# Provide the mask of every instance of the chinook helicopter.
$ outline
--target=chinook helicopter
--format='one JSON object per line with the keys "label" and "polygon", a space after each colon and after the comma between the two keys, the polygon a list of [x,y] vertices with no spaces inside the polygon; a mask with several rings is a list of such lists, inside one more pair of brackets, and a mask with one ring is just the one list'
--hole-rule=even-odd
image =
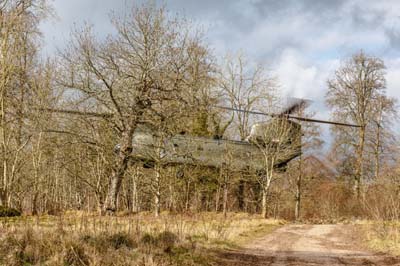
{"label": "chinook helicopter", "polygon": [[[301,117],[291,115],[296,111],[308,106],[310,102],[307,100],[293,98],[287,107],[277,113],[266,113],[254,111],[248,111],[222,106],[214,106],[217,108],[235,112],[243,112],[255,115],[267,116],[270,117],[269,121],[255,124],[251,127],[250,135],[243,141],[215,138],[200,137],[184,134],[178,134],[171,137],[162,137],[144,126],[139,126],[133,135],[132,144],[133,149],[131,155],[133,161],[143,162],[145,166],[151,167],[156,162],[165,165],[195,165],[207,167],[218,168],[228,165],[231,171],[240,171],[246,169],[263,170],[264,166],[265,157],[260,146],[271,144],[264,141],[274,142],[293,147],[291,151],[278,159],[274,166],[275,169],[284,171],[288,162],[301,155],[301,121],[330,124],[342,126],[359,127],[356,125]],[[265,132],[275,126],[284,124],[288,131],[285,135],[285,139],[275,139],[265,138]]]}

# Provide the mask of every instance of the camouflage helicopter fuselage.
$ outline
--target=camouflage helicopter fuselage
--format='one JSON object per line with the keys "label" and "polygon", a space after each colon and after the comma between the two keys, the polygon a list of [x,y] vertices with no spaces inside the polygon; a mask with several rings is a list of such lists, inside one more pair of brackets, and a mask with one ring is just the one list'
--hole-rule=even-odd
{"label": "camouflage helicopter fuselage", "polygon": [[[268,126],[276,126],[276,123],[269,123],[264,125],[257,124],[253,126],[252,133],[246,141],[242,141],[201,137],[183,134],[179,134],[172,136],[162,136],[151,131],[145,128],[138,128],[135,132],[132,141],[132,156],[133,160],[143,162],[147,164],[159,163],[163,165],[195,165],[216,168],[220,168],[227,165],[231,171],[240,171],[246,169],[260,170],[265,169],[265,165],[266,157],[264,153],[263,146],[259,139],[259,131]],[[286,121],[290,127],[290,133],[286,135],[286,139],[282,140],[283,145],[293,148],[282,156],[277,156],[275,168],[284,168],[288,162],[301,154],[301,145],[294,145],[299,139],[301,128],[299,124],[289,120]]]}

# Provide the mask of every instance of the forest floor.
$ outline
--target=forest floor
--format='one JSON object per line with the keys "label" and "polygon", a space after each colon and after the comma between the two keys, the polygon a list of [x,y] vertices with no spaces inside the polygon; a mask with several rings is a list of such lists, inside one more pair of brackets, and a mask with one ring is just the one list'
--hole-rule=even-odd
{"label": "forest floor", "polygon": [[209,266],[219,265],[215,254],[223,250],[238,249],[253,240],[266,235],[283,225],[284,221],[269,219],[264,219],[258,215],[251,215],[243,213],[229,213],[226,217],[220,213],[172,214],[166,212],[155,218],[152,213],[142,213],[130,215],[119,214],[113,217],[105,216],[99,216],[95,213],[73,211],[63,213],[58,216],[28,216],[4,218],[0,218],[0,265],[63,266],[67,265],[82,266],[168,266],[198,265]]}
{"label": "forest floor", "polygon": [[263,237],[259,238],[244,246],[244,248],[228,250],[218,253],[219,261],[218,265],[230,266],[263,265],[277,266],[284,265],[302,266],[309,265],[328,265],[332,266],[341,265],[377,265],[381,266],[390,265],[400,265],[400,257],[369,251],[362,242],[361,234],[355,225],[348,225],[344,224],[338,225],[301,225],[294,224],[290,225],[286,225]]}
{"label": "forest floor", "polygon": [[52,266],[75,265],[88,266],[167,265],[239,266],[262,265],[280,266],[287,265],[297,266],[326,265],[332,266],[341,265],[400,265],[400,257],[391,254],[400,255],[400,222],[355,221],[350,224],[289,224],[283,220],[264,219],[260,216],[241,213],[229,213],[226,218],[222,214],[204,213],[185,215],[164,213],[156,219],[151,213],[144,213],[111,217],[103,217],[93,213],[77,212],[67,212],[59,216],[27,216],[11,218],[0,218],[0,265],[45,265]]}

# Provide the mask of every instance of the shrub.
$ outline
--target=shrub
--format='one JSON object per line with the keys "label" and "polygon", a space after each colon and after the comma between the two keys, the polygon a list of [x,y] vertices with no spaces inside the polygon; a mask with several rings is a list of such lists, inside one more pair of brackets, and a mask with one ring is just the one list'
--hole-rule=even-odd
{"label": "shrub", "polygon": [[63,261],[65,266],[84,266],[89,265],[89,258],[86,254],[84,248],[78,244],[74,243],[70,243],[70,244],[66,246],[66,249],[63,257]]}
{"label": "shrub", "polygon": [[165,252],[169,252],[174,247],[178,240],[178,237],[173,233],[168,231],[164,231],[155,236],[154,236],[148,233],[144,234],[141,239],[141,243],[142,243],[148,246],[152,246],[157,247],[161,249]]}
{"label": "shrub", "polygon": [[124,246],[128,248],[132,248],[137,247],[137,246],[134,240],[125,233],[118,233],[108,236],[107,239],[108,241],[114,249],[118,249]]}
{"label": "shrub", "polygon": [[178,238],[174,233],[167,231],[163,231],[165,232],[161,232],[157,237],[157,245],[167,252],[171,250],[175,245],[178,239]]}
{"label": "shrub", "polygon": [[102,235],[97,235],[93,236],[89,235],[85,235],[80,239],[84,242],[95,248],[97,250],[101,252],[105,252],[108,248],[118,249],[124,247],[131,248],[135,248],[137,247],[137,243],[128,234],[119,232],[121,233],[119,233]]}
{"label": "shrub", "polygon": [[155,237],[152,235],[148,233],[146,233],[142,236],[141,240],[141,244],[142,243],[146,245],[156,245],[157,241]]}
{"label": "shrub", "polygon": [[0,217],[12,217],[21,216],[21,212],[16,209],[3,206],[0,206]]}
{"label": "shrub", "polygon": [[7,234],[5,238],[2,239],[3,243],[0,246],[0,264],[2,265],[1,257],[11,265],[41,265],[51,257],[61,243],[57,237],[49,233],[39,234],[30,228],[21,231]]}

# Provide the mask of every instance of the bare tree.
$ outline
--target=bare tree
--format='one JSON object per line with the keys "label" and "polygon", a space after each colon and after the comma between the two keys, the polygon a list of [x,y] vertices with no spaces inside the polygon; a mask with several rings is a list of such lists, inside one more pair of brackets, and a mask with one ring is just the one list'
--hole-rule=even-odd
{"label": "bare tree", "polygon": [[371,147],[371,152],[374,158],[374,176],[375,180],[378,180],[381,170],[382,161],[392,162],[396,159],[391,155],[395,155],[396,144],[396,140],[395,135],[391,130],[393,121],[396,119],[397,114],[396,107],[396,100],[385,95],[380,95],[375,100],[375,104],[374,113],[372,114],[371,123],[370,127],[368,131],[368,139],[369,141],[367,145]]}
{"label": "bare tree", "polygon": [[334,119],[358,124],[360,127],[356,129],[352,129],[341,127],[335,127],[336,136],[344,136],[338,138],[339,141],[338,146],[350,141],[350,145],[354,147],[356,155],[355,170],[354,176],[355,182],[355,189],[358,199],[361,195],[361,189],[364,173],[363,166],[365,157],[364,157],[366,142],[367,129],[373,118],[374,111],[376,107],[375,101],[379,96],[384,94],[386,84],[384,74],[384,64],[381,59],[366,55],[362,51],[344,62],[342,66],[335,72],[335,77],[328,81],[328,91],[326,97],[327,105],[333,109],[333,115]]}
{"label": "bare tree", "polygon": [[[164,101],[169,101],[177,108],[182,108],[185,93],[189,95],[194,83],[207,82],[209,69],[207,67],[208,55],[207,50],[201,54],[196,53],[202,45],[201,36],[192,30],[189,24],[184,20],[169,18],[164,8],[159,9],[152,5],[133,9],[132,14],[121,18],[114,18],[113,22],[117,31],[115,35],[102,42],[96,40],[88,29],[76,33],[70,48],[62,54],[63,74],[68,73],[62,80],[61,85],[66,89],[78,91],[79,103],[78,107],[102,112],[107,114],[102,117],[114,128],[119,137],[120,148],[113,167],[108,194],[104,208],[106,213],[115,213],[117,206],[117,198],[127,166],[132,147],[132,137],[138,124],[148,122],[147,117],[150,113],[157,112],[157,105]],[[205,66],[195,76],[192,71],[198,65]]]}
{"label": "bare tree", "polygon": [[[304,188],[303,187],[309,180],[305,173],[304,164],[304,160],[308,155],[313,153],[318,150],[322,146],[323,142],[320,137],[320,130],[319,126],[314,123],[302,122],[301,127],[301,150],[302,152],[299,157],[288,165],[287,175],[292,188],[294,188],[294,195],[295,201],[294,216],[296,220],[300,219],[301,215],[301,208]],[[296,112],[295,114],[301,117],[308,117],[310,118],[314,116],[314,113],[306,112],[303,107]]]}
{"label": "bare tree", "polygon": [[271,98],[275,96],[275,79],[267,75],[265,69],[260,65],[251,66],[242,54],[239,54],[235,57],[227,56],[221,70],[217,83],[221,91],[222,101],[226,102],[231,107],[235,109],[239,109],[246,112],[234,112],[236,118],[234,121],[239,134],[240,140],[244,140],[249,136],[250,130],[250,119],[251,115],[247,111],[252,111],[263,106],[271,100]]}
{"label": "bare tree", "polygon": [[33,94],[42,88],[39,86],[38,80],[41,64],[38,59],[39,37],[38,26],[41,20],[45,18],[47,14],[47,7],[45,1],[27,0],[2,1],[0,8],[0,125],[0,135],[1,165],[2,177],[0,183],[0,205],[10,205],[15,188],[21,179],[23,167],[26,167],[26,151],[32,135],[29,129],[29,112],[28,108],[32,103]]}
{"label": "bare tree", "polygon": [[268,205],[267,200],[270,187],[272,182],[280,176],[277,172],[281,167],[285,167],[287,162],[300,155],[301,145],[301,126],[298,124],[283,117],[272,118],[268,123],[258,125],[251,136],[250,141],[257,145],[257,146],[262,153],[264,161],[264,168],[262,172],[258,174],[258,181],[261,187],[262,199],[262,216],[266,218]]}
{"label": "bare tree", "polygon": [[[275,96],[275,79],[267,75],[265,69],[259,64],[251,65],[243,55],[239,53],[233,56],[229,55],[224,58],[217,81],[217,85],[220,91],[220,101],[234,109],[239,109],[245,111],[233,111],[230,119],[221,127],[219,123],[214,119],[215,128],[222,128],[224,133],[233,121],[233,123],[241,141],[243,141],[249,136],[251,124],[251,114],[247,111],[252,111],[263,106],[268,105]],[[238,182],[238,198],[239,208],[243,210],[244,204],[244,200],[245,182],[243,173]]]}

